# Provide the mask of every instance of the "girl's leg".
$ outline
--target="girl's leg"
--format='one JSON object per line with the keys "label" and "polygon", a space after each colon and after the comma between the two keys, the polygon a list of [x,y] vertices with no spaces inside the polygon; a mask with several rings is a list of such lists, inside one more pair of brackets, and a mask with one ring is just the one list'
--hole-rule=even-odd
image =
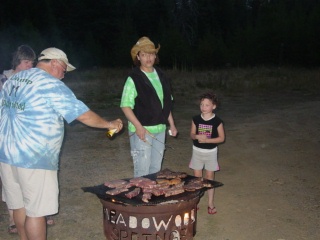
{"label": "girl's leg", "polygon": [[[214,188],[207,190],[208,194],[208,207],[212,209],[214,209],[215,205],[214,207]],[[206,178],[210,180],[214,180],[214,171],[210,171],[206,170]]]}
{"label": "girl's leg", "polygon": [[194,176],[197,177],[202,177],[202,170],[194,170]]}
{"label": "girl's leg", "polygon": [[[194,176],[197,177],[202,177],[202,171],[204,170],[195,170],[194,168]],[[197,205],[197,210],[199,210],[199,208]]]}

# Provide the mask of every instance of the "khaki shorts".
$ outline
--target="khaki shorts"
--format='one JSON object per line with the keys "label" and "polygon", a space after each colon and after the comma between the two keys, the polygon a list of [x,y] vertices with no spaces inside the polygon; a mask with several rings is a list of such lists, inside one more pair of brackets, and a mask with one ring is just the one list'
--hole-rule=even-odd
{"label": "khaki shorts", "polygon": [[219,171],[220,169],[217,159],[217,147],[213,149],[201,149],[194,146],[193,145],[192,155],[191,162],[190,160],[189,168],[196,170],[200,170],[204,169],[210,171]]}
{"label": "khaki shorts", "polygon": [[26,208],[26,215],[30,217],[38,217],[56,214],[58,211],[58,197],[59,193],[58,184],[57,171],[40,169],[28,169],[12,166],[4,163],[0,163],[0,173],[2,180],[3,195],[9,209],[15,209]]}

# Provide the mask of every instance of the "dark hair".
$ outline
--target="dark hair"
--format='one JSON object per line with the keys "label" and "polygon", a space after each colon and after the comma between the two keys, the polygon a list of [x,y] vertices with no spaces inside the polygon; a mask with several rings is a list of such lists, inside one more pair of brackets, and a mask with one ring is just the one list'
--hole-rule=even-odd
{"label": "dark hair", "polygon": [[[136,56],[133,62],[135,66],[141,66],[141,64],[140,60],[138,60],[137,56]],[[154,65],[159,64],[160,61],[157,53],[156,56],[155,60]],[[139,55],[140,51],[139,51],[137,55]]]}
{"label": "dark hair", "polygon": [[211,92],[206,92],[208,93],[205,93],[201,95],[200,96],[200,101],[204,100],[202,99],[207,99],[211,101],[211,102],[217,106],[218,106],[219,102],[219,100],[216,94],[215,94]]}
{"label": "dark hair", "polygon": [[15,70],[17,66],[21,63],[22,60],[28,60],[33,61],[36,59],[36,55],[32,48],[27,45],[22,45],[17,48],[17,50],[13,53],[12,64],[12,69]]}

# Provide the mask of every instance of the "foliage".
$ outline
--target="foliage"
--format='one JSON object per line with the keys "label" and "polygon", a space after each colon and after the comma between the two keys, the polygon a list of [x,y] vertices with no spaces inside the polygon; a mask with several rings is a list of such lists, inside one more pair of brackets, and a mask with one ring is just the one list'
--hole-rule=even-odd
{"label": "foliage", "polygon": [[41,1],[29,0],[27,5],[24,1],[18,0],[14,2],[6,1],[0,5],[0,53],[2,60],[0,64],[0,70],[10,67],[11,54],[20,44],[28,44],[34,48],[37,53],[47,47],[57,47],[66,51],[71,62],[79,68],[84,69],[95,67],[125,67],[131,66],[130,49],[140,36],[149,36],[156,44],[161,43],[160,57],[162,66],[178,69],[206,69],[219,68],[225,66],[244,67],[264,65],[271,66],[295,66],[312,67],[320,65],[320,0],[314,0],[210,0],[98,0],[93,2],[88,0],[47,0]]}
{"label": "foliage", "polygon": [[[180,101],[187,101],[191,99],[197,99],[199,93],[210,90],[220,93],[233,95],[243,93],[256,94],[268,92],[272,93],[277,92],[283,93],[288,92],[297,91],[303,94],[318,94],[320,87],[320,78],[319,69],[314,70],[299,68],[288,68],[255,67],[251,68],[226,68],[213,71],[194,71],[166,70],[172,81],[172,87],[174,99]],[[130,69],[101,68],[100,69],[81,71],[76,71],[66,75],[65,83],[75,92],[76,96],[94,108],[105,108],[108,106],[119,106],[124,83]]]}

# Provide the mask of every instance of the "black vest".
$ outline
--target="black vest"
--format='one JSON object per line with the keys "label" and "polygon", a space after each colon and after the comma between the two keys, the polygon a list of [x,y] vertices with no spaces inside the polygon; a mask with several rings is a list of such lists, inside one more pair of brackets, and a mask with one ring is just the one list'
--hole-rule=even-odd
{"label": "black vest", "polygon": [[168,118],[172,108],[171,91],[170,82],[169,78],[167,78],[162,70],[156,67],[155,68],[158,74],[160,81],[162,85],[164,98],[163,101],[163,109],[160,101],[156,91],[147,77],[140,69],[139,67],[135,67],[129,75],[132,79],[135,85],[137,93],[137,97],[135,99],[135,105],[133,111],[135,115],[140,122],[144,126],[152,126],[160,124],[168,124]]}

